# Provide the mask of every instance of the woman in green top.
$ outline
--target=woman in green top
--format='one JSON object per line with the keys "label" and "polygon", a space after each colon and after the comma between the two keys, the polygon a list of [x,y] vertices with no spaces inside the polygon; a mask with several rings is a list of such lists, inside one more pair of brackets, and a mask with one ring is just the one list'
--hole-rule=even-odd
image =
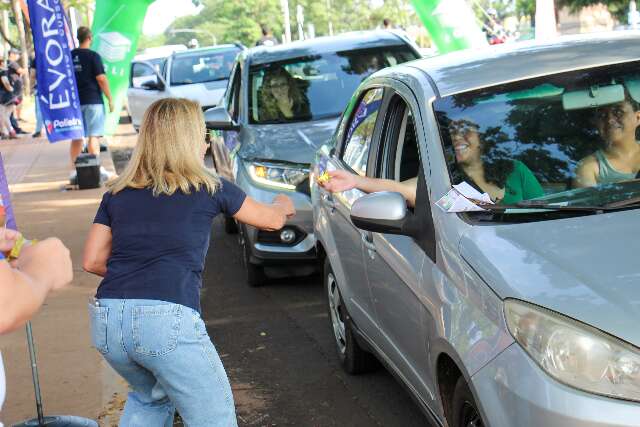
{"label": "woman in green top", "polygon": [[[520,201],[540,197],[544,195],[543,189],[531,171],[521,161],[504,159],[490,160],[487,145],[482,143],[477,125],[465,120],[451,122],[450,131],[460,175],[458,182],[465,181],[475,185],[480,190],[488,194],[495,203],[508,204],[514,204]],[[409,206],[415,207],[417,178],[413,178],[400,182],[392,180],[368,177],[350,173],[343,170],[328,171],[329,180],[320,184],[330,192],[340,192],[355,188],[368,193],[382,191],[392,191],[401,193],[405,198]]]}
{"label": "woman in green top", "polygon": [[458,120],[450,123],[450,133],[460,176],[454,181],[467,181],[483,192],[487,193],[494,202],[507,205],[514,204],[523,200],[533,199],[544,195],[541,185],[527,166],[518,160],[505,159],[500,156],[491,156],[491,145],[482,141],[477,125],[466,120]]}

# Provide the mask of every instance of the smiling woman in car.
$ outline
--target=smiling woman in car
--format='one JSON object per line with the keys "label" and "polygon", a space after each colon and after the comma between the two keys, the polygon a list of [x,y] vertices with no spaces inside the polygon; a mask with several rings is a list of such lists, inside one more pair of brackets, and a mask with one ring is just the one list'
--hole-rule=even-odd
{"label": "smiling woman in car", "polygon": [[576,178],[574,183],[575,187],[585,187],[631,180],[635,179],[640,169],[640,144],[637,140],[637,130],[640,125],[640,105],[626,92],[625,101],[600,107],[595,113],[595,119],[598,132],[604,142],[604,147],[580,161],[576,171]]}

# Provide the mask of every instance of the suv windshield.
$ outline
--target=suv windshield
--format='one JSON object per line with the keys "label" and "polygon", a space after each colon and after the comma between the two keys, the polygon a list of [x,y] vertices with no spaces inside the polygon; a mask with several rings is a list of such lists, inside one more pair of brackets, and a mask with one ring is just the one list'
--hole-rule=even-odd
{"label": "suv windshield", "polygon": [[557,210],[627,208],[638,204],[640,195],[640,144],[638,136],[640,121],[640,77],[638,62],[570,72],[446,97],[436,101],[434,105],[448,167],[453,184],[466,182],[491,198],[498,206]]}
{"label": "suv windshield", "polygon": [[236,57],[240,50],[233,47],[233,49],[206,51],[199,51],[187,54],[179,54],[174,57],[171,67],[171,84],[173,86],[224,80],[228,79]]}
{"label": "suv windshield", "polygon": [[367,76],[380,69],[418,58],[408,46],[391,46],[307,56],[284,61],[254,66],[250,68],[250,121],[257,124],[290,122],[326,118],[340,115],[357,87]]}

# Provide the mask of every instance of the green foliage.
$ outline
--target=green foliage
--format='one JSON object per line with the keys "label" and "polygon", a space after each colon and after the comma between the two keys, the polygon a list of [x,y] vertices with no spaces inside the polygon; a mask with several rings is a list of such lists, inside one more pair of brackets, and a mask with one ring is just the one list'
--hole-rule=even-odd
{"label": "green foliage", "polygon": [[[167,30],[165,42],[169,44],[178,43],[186,43],[193,38],[198,39],[201,46],[209,45],[212,41],[212,34],[219,43],[239,42],[252,47],[261,36],[260,25],[267,24],[276,38],[281,39],[284,32],[283,14],[280,0],[249,0],[237,1],[215,0],[192,0],[203,7],[198,15],[178,18]],[[329,19],[332,24],[334,33],[357,30],[363,30],[381,27],[383,18],[389,18],[395,26],[407,26],[420,23],[409,0],[385,0],[380,7],[372,8],[369,0],[289,0],[289,9],[292,39],[298,39],[296,16],[296,5],[301,5],[304,9],[304,30],[307,34],[309,23],[313,24],[316,36],[329,35]],[[171,29],[190,29],[203,30],[199,33],[171,33]]]}
{"label": "green foliage", "polygon": [[567,6],[573,11],[579,11],[582,7],[595,5],[601,3],[606,5],[611,14],[615,16],[620,22],[625,22],[627,21],[626,17],[629,5],[629,0],[556,0],[557,7]]}
{"label": "green foliage", "polygon": [[[606,5],[609,11],[621,22],[626,22],[626,16],[629,5],[629,0],[555,0],[556,7],[560,8],[565,6],[570,8],[574,12],[579,11],[582,7],[600,4]],[[534,16],[536,0],[516,0],[516,11],[521,16]]]}

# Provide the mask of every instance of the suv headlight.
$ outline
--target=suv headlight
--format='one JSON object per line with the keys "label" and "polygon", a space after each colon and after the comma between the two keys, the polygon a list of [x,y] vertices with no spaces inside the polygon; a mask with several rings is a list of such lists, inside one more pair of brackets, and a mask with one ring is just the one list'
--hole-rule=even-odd
{"label": "suv headlight", "polygon": [[265,162],[245,162],[246,168],[252,180],[262,185],[291,190],[295,190],[296,186],[302,182],[308,177],[309,169],[307,165],[288,164]]}
{"label": "suv headlight", "polygon": [[640,349],[587,325],[546,309],[515,300],[506,300],[504,307],[508,329],[515,339],[529,355],[550,375],[566,385],[591,393],[623,399],[640,401]]}

